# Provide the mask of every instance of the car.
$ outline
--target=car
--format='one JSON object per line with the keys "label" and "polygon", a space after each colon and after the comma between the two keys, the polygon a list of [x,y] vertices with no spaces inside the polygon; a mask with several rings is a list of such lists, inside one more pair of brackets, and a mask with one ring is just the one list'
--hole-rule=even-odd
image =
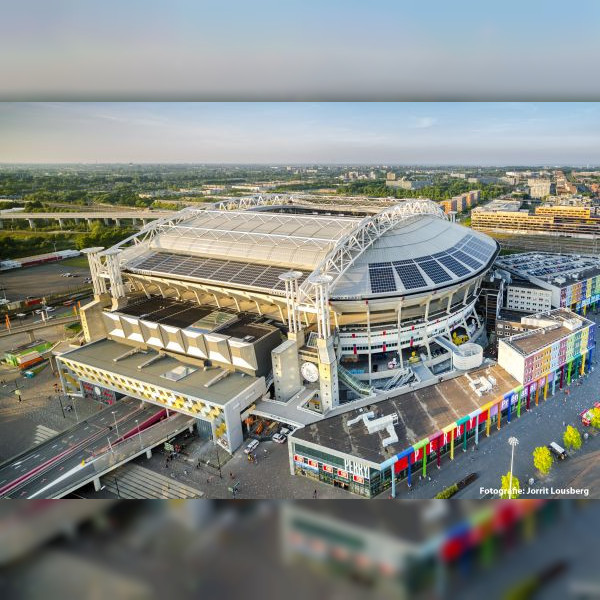
{"label": "car", "polygon": [[559,445],[555,442],[551,442],[548,446],[549,450],[558,458],[563,461],[568,456],[566,450]]}
{"label": "car", "polygon": [[61,277],[67,277],[65,278],[72,277],[72,274],[70,272],[66,272],[61,274]]}
{"label": "car", "polygon": [[247,445],[244,449],[244,454],[249,454],[253,452],[258,447],[260,442],[256,439],[252,439]]}
{"label": "car", "polygon": [[72,306],[75,302],[75,300],[74,299],[70,299],[64,302],[63,301],[63,306]]}
{"label": "car", "polygon": [[52,306],[50,306],[45,309],[47,313],[48,312],[52,312],[56,310],[56,308]]}
{"label": "car", "polygon": [[282,444],[286,442],[286,436],[281,434],[282,433],[275,433],[272,437],[272,441],[279,444]]}
{"label": "car", "polygon": [[44,311],[44,309],[37,309],[36,311],[35,309],[35,314],[37,315],[41,315]]}
{"label": "car", "polygon": [[587,409],[580,413],[580,417],[581,421],[584,426],[588,426],[591,424],[592,412],[593,409],[600,409],[600,402],[596,402],[593,407]]}
{"label": "car", "polygon": [[289,428],[285,427],[283,427],[279,432],[282,436],[286,437],[292,432]]}

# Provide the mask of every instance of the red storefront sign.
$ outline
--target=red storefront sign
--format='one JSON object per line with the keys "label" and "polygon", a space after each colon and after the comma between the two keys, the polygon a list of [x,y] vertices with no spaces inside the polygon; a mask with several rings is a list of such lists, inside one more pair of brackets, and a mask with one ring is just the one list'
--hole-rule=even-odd
{"label": "red storefront sign", "polygon": [[353,481],[354,481],[360,484],[364,484],[364,478],[360,476],[356,475],[353,475]]}
{"label": "red storefront sign", "polygon": [[340,477],[344,479],[348,479],[349,477],[349,476],[348,472],[341,469],[338,469],[337,472],[338,477]]}
{"label": "red storefront sign", "polygon": [[297,462],[303,463],[304,461],[304,457],[295,454],[294,457],[294,461]]}
{"label": "red storefront sign", "polygon": [[323,471],[325,471],[331,474],[335,473],[334,472],[334,468],[331,466],[324,464],[322,466]]}

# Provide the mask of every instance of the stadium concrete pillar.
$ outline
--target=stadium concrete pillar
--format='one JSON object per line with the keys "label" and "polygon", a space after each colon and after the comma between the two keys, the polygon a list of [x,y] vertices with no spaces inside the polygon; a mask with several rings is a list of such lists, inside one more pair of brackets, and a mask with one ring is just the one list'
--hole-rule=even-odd
{"label": "stadium concrete pillar", "polygon": [[547,397],[548,387],[549,383],[548,380],[548,376],[546,376],[546,378],[544,386],[543,397],[544,401],[546,401]]}
{"label": "stadium concrete pillar", "polygon": [[479,442],[479,434],[480,418],[480,414],[479,412],[476,416],[475,433],[475,445],[478,446]]}
{"label": "stadium concrete pillar", "polygon": [[28,219],[28,221],[30,229],[35,229],[35,224],[34,219]]}
{"label": "stadium concrete pillar", "polygon": [[451,305],[454,294],[454,292],[451,292],[448,297],[448,302],[446,312],[448,314],[450,314],[451,309]]}
{"label": "stadium concrete pillar", "polygon": [[521,406],[523,390],[522,388],[518,393],[517,408],[517,418],[520,418],[521,414]]}
{"label": "stadium concrete pillar", "polygon": [[573,361],[571,359],[568,364],[567,381],[567,385],[570,385],[571,381],[571,373]]}
{"label": "stadium concrete pillar", "polygon": [[149,448],[147,449],[146,450],[146,458],[149,459],[152,457],[152,450],[153,449]]}
{"label": "stadium concrete pillar", "polygon": [[465,291],[465,294],[463,300],[463,306],[466,306],[471,285],[468,285]]}
{"label": "stadium concrete pillar", "polygon": [[581,364],[580,375],[584,375],[585,373],[586,356],[586,352],[583,352],[581,358]]}
{"label": "stadium concrete pillar", "polygon": [[412,483],[412,477],[411,479],[412,469],[412,463],[411,459],[412,459],[413,452],[412,451],[408,454],[407,465],[407,483],[408,487],[411,487]]}
{"label": "stadium concrete pillar", "polygon": [[422,449],[423,450],[422,469],[422,475],[424,479],[426,477],[427,463],[427,445],[424,445]]}
{"label": "stadium concrete pillar", "polygon": [[404,364],[403,360],[401,338],[401,322],[402,302],[398,303],[397,318],[397,349],[400,361],[401,370],[404,368]]}
{"label": "stadium concrete pillar", "polygon": [[455,429],[454,427],[451,431],[450,448],[450,456],[451,460],[454,460],[454,443]]}
{"label": "stadium concrete pillar", "polygon": [[463,439],[463,452],[466,452],[467,448],[467,426],[466,422],[462,425],[464,426]]}
{"label": "stadium concrete pillar", "polygon": [[539,404],[539,382],[536,382],[535,402],[535,405],[538,406]]}
{"label": "stadium concrete pillar", "polygon": [[396,488],[395,473],[395,469],[394,467],[395,463],[394,463],[390,466],[391,480],[391,486],[392,490],[391,494],[392,498],[396,498]]}
{"label": "stadium concrete pillar", "polygon": [[371,342],[371,338],[370,315],[370,310],[368,300],[365,300],[366,307],[367,321],[367,327],[368,349],[368,360],[369,382],[370,386],[372,382],[372,360],[371,351],[372,347]]}
{"label": "stadium concrete pillar", "polygon": [[122,222],[121,219],[117,218],[114,219],[116,227],[121,227]]}
{"label": "stadium concrete pillar", "polygon": [[530,409],[531,388],[531,386],[530,384],[527,388],[526,408],[526,411],[529,411]]}
{"label": "stadium concrete pillar", "polygon": [[151,221],[148,219],[142,219],[142,223],[144,227]]}
{"label": "stadium concrete pillar", "polygon": [[497,405],[497,430],[500,430],[501,428],[501,419],[502,409],[501,411],[502,406],[502,402],[500,400]]}
{"label": "stadium concrete pillar", "polygon": [[509,423],[511,422],[512,404],[512,396],[510,396],[508,397],[507,416],[507,422]]}
{"label": "stadium concrete pillar", "polygon": [[110,225],[109,218],[105,218],[103,219],[104,225],[108,227]]}
{"label": "stadium concrete pillar", "polygon": [[100,477],[97,477],[93,479],[94,489],[96,492],[100,491],[101,487]]}
{"label": "stadium concrete pillar", "polygon": [[558,370],[553,372],[552,389],[551,395],[555,395],[555,391],[557,375],[558,375]]}

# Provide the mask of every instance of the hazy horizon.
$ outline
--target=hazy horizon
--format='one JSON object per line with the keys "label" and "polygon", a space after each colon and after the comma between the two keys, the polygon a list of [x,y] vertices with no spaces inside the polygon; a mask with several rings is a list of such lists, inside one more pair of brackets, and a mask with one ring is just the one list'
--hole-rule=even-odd
{"label": "hazy horizon", "polygon": [[101,103],[26,102],[0,104],[0,132],[3,142],[0,148],[0,164],[183,164],[280,165],[388,165],[414,167],[588,166],[600,164],[600,103],[528,103],[524,102],[462,103]]}

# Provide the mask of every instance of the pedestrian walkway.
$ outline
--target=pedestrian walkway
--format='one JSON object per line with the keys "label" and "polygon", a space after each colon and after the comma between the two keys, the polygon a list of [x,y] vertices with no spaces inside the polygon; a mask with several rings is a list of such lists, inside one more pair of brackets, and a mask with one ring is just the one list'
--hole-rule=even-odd
{"label": "pedestrian walkway", "polygon": [[46,426],[38,424],[35,432],[33,445],[37,445],[57,435],[57,431]]}
{"label": "pedestrian walkway", "polygon": [[200,498],[204,496],[203,492],[174,479],[138,465],[131,463],[100,479],[101,483],[109,491],[116,496],[123,499],[185,499]]}

